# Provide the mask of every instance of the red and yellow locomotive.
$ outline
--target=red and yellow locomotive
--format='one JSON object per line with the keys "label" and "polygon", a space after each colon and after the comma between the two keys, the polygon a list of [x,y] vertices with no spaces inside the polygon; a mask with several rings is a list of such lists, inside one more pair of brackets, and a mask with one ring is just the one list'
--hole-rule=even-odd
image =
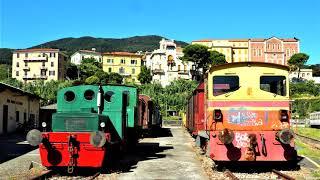
{"label": "red and yellow locomotive", "polygon": [[197,87],[189,101],[187,111],[187,127],[196,138],[197,144],[206,150],[207,154],[216,162],[237,161],[286,161],[295,160],[297,155],[293,140],[294,134],[290,129],[290,109],[289,90],[288,67],[276,64],[255,62],[240,62],[238,63],[232,63],[216,66],[212,66],[206,75],[203,82]]}

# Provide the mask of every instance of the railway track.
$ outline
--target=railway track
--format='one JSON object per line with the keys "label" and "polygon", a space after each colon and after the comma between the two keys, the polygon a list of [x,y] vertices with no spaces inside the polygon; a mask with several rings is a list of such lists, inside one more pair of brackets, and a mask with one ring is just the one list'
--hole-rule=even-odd
{"label": "railway track", "polygon": [[89,180],[93,180],[97,178],[97,177],[102,173],[98,172],[91,176],[66,176],[58,174],[55,172],[51,170],[46,170],[44,171],[40,174],[37,176],[31,177],[31,180],[38,180],[53,179],[51,180],[58,179],[67,179],[68,177],[72,177],[74,179],[81,178],[79,179]]}
{"label": "railway track", "polygon": [[272,169],[272,173],[276,174],[278,177],[279,178],[286,180],[295,180],[295,178],[293,178],[283,173],[281,173],[281,172],[274,169]]}
{"label": "railway track", "polygon": [[308,144],[313,147],[319,150],[320,150],[320,141],[306,136],[299,134],[295,133],[295,135],[305,143]]}

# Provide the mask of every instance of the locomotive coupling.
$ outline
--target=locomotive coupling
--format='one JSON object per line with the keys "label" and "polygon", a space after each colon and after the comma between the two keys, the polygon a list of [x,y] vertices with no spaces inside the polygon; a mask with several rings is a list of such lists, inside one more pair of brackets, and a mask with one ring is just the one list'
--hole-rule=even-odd
{"label": "locomotive coupling", "polygon": [[39,130],[35,129],[31,130],[27,133],[27,134],[26,138],[28,142],[31,146],[35,146],[39,145],[42,141],[42,134]]}

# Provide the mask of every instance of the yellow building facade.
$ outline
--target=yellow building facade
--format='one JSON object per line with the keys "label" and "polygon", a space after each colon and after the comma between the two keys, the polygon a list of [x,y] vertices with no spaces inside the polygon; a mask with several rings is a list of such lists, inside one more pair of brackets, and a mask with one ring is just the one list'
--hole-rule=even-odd
{"label": "yellow building facade", "polygon": [[25,83],[34,81],[35,80],[43,80],[47,81],[54,80],[63,80],[65,72],[64,65],[66,59],[66,55],[57,49],[26,49],[22,50],[18,50],[13,52],[12,65],[12,78],[25,82]]}
{"label": "yellow building facade", "polygon": [[103,66],[103,71],[110,73],[110,72],[117,73],[118,73],[123,76],[126,82],[140,83],[138,79],[138,75],[139,75],[141,71],[142,59],[142,55],[126,52],[107,52],[109,53],[104,53],[102,54]]}
{"label": "yellow building facade", "polygon": [[192,41],[192,44],[198,44],[203,45],[209,47],[209,50],[212,51],[214,50],[219,52],[225,55],[226,60],[228,63],[235,62],[243,62],[248,61],[249,57],[249,52],[248,50],[249,46],[248,39],[239,39],[219,40],[211,40],[207,39],[205,40],[200,40]]}

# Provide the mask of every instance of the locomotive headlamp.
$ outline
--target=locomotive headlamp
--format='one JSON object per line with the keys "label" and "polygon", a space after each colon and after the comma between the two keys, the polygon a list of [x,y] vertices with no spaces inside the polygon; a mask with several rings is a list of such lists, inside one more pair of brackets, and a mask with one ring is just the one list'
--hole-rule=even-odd
{"label": "locomotive headlamp", "polygon": [[104,128],[105,126],[105,122],[101,122],[100,125],[101,128]]}
{"label": "locomotive headlamp", "polygon": [[226,128],[224,129],[223,130],[219,132],[218,137],[219,140],[224,144],[228,144],[232,143],[232,142],[234,138],[234,132],[231,130]]}
{"label": "locomotive headlamp", "polygon": [[90,135],[90,144],[96,147],[102,147],[106,142],[106,138],[104,133],[100,131],[96,131],[98,132],[92,132]]}
{"label": "locomotive headlamp", "polygon": [[214,120],[217,122],[222,122],[223,117],[222,113],[220,109],[215,109],[213,113],[214,113],[213,117],[214,115]]}
{"label": "locomotive headlamp", "polygon": [[40,131],[36,129],[32,129],[34,130],[30,130],[27,134],[26,138],[28,142],[31,146],[35,146],[39,145],[42,141],[42,135]]}
{"label": "locomotive headlamp", "polygon": [[294,138],[294,134],[292,130],[288,129],[284,129],[282,130],[277,132],[276,135],[276,139],[280,141],[281,143],[286,144],[290,144],[293,138]]}
{"label": "locomotive headlamp", "polygon": [[41,124],[44,129],[47,125],[46,122],[42,122],[42,124]]}

